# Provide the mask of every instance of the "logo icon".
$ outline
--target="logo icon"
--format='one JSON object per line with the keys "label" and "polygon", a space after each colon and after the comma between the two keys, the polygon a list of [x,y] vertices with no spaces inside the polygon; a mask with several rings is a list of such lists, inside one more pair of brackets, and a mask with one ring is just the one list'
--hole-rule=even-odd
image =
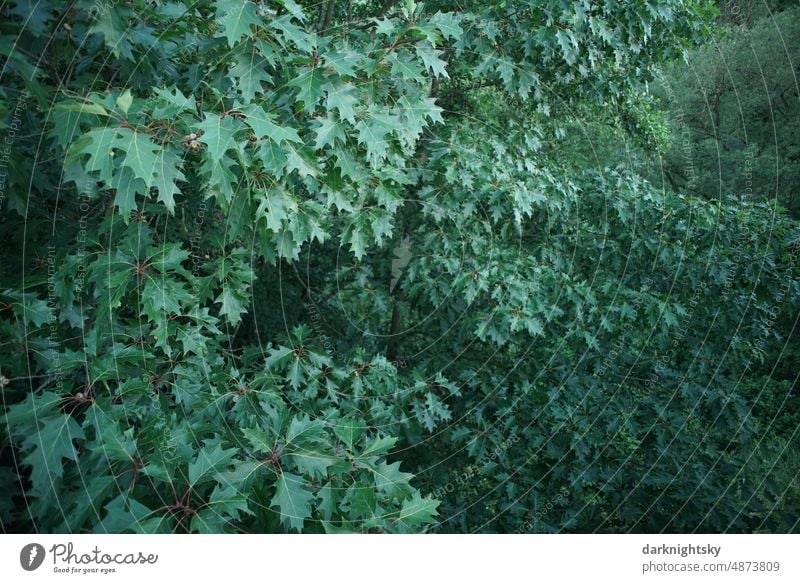
{"label": "logo icon", "polygon": [[27,571],[33,571],[40,567],[45,558],[45,550],[42,545],[35,543],[30,543],[23,547],[20,553],[20,563],[23,569]]}

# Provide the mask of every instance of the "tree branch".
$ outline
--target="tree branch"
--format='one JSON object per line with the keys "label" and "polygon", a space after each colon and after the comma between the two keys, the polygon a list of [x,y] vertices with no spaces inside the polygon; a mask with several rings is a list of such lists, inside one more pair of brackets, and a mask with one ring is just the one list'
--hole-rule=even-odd
{"label": "tree branch", "polygon": [[325,18],[322,28],[323,31],[327,30],[330,26],[334,10],[336,4],[336,0],[328,0]]}
{"label": "tree branch", "polygon": [[321,1],[317,25],[317,31],[321,33],[329,28],[331,23],[334,10],[336,4],[336,0],[329,0],[325,1]]}

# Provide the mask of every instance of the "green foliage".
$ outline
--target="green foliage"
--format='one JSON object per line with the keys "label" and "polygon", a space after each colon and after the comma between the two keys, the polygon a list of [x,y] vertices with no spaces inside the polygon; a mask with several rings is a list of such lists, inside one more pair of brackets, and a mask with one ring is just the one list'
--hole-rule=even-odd
{"label": "green foliage", "polygon": [[697,194],[659,190],[622,164],[612,146],[594,157],[571,137],[590,126],[603,137],[627,135],[650,152],[669,149],[667,125],[644,90],[655,68],[705,38],[712,9],[702,2],[445,2],[176,1],[60,4],[42,0],[29,20],[20,1],[0,7],[0,52],[7,60],[0,100],[4,135],[14,143],[2,161],[0,234],[8,255],[0,273],[2,484],[10,494],[0,508],[4,530],[47,532],[327,532],[784,531],[798,528],[791,520],[797,459],[785,453],[796,442],[780,411],[795,406],[793,347],[773,371],[764,357],[781,351],[793,332],[776,320],[796,312],[800,291],[797,263],[798,226],[779,205],[730,196],[712,204]]}
{"label": "green foliage", "polygon": [[[687,55],[688,65],[667,67],[654,91],[672,120],[674,140],[658,167],[651,173],[665,180],[670,188],[698,192],[717,198],[735,193],[761,200],[778,200],[797,217],[800,209],[795,186],[800,180],[800,125],[800,96],[796,82],[796,63],[800,57],[800,8],[794,6],[776,14],[752,3],[756,14],[750,27],[735,23],[723,29],[716,45],[695,49]],[[746,5],[738,14],[743,18],[748,11]]]}

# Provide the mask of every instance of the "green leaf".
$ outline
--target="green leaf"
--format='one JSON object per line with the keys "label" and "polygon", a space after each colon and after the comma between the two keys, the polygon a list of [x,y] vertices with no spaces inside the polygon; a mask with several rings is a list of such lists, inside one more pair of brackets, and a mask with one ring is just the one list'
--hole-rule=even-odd
{"label": "green leaf", "polygon": [[112,127],[92,129],[74,142],[70,150],[78,155],[89,154],[88,160],[84,164],[85,171],[89,173],[97,172],[101,180],[111,182],[114,171],[114,154],[113,150],[117,137],[118,128]]}
{"label": "green leaf", "polygon": [[299,532],[302,531],[305,519],[311,517],[311,503],[315,496],[305,488],[305,481],[300,476],[283,471],[278,478],[276,492],[269,505],[279,508],[281,523],[288,528],[292,528]]}
{"label": "green leaf", "polygon": [[316,36],[307,32],[291,23],[291,15],[285,15],[271,21],[269,26],[280,31],[283,38],[285,47],[290,47],[289,43],[292,43],[301,51],[311,55],[314,51],[317,43]]}
{"label": "green leaf", "polygon": [[288,161],[288,153],[287,149],[282,147],[275,141],[269,139],[260,141],[258,152],[258,158],[262,161],[265,171],[277,178],[283,175]]}
{"label": "green leaf", "polygon": [[238,490],[234,484],[217,484],[210,497],[208,503],[208,508],[218,514],[220,514],[227,519],[232,520],[238,519],[244,515],[254,515],[253,511],[250,510],[248,504],[249,500],[245,492]]}
{"label": "green leaf", "polygon": [[354,88],[352,84],[348,83],[342,83],[334,85],[329,83],[325,85],[324,89],[327,93],[327,100],[326,104],[328,108],[337,110],[339,115],[339,120],[346,120],[355,125],[355,112],[353,106],[357,103],[357,99],[354,94]]}
{"label": "green leaf", "polygon": [[154,92],[159,97],[160,103],[154,111],[154,116],[158,118],[172,118],[184,112],[196,113],[197,105],[194,96],[186,97],[177,86],[173,86],[170,88],[155,88]]}
{"label": "green leaf", "polygon": [[164,148],[157,157],[154,164],[153,171],[155,176],[153,186],[157,189],[158,195],[157,200],[165,205],[170,213],[174,212],[175,204],[174,195],[180,194],[180,190],[177,185],[177,181],[183,181],[187,180],[181,170],[183,161],[174,150],[170,149]]}
{"label": "green leaf", "polygon": [[342,440],[349,450],[353,450],[354,446],[364,434],[366,429],[366,425],[363,420],[352,418],[345,418],[335,422],[334,433]]}
{"label": "green leaf", "polygon": [[142,504],[131,497],[124,494],[120,494],[104,506],[106,514],[102,521],[98,523],[94,529],[94,533],[113,534],[128,532],[140,532],[144,521],[152,515],[152,511]]}
{"label": "green leaf", "polygon": [[123,114],[127,114],[130,107],[133,101],[133,97],[130,89],[126,89],[116,100],[116,103],[118,107]]}
{"label": "green leaf", "polygon": [[351,250],[357,259],[361,260],[366,253],[367,236],[361,228],[354,226],[352,226],[349,239]]}
{"label": "green leaf", "polygon": [[322,514],[324,520],[329,521],[337,510],[338,506],[337,493],[329,481],[325,486],[320,489],[317,494],[319,501],[317,508]]}
{"label": "green leaf", "polygon": [[275,117],[273,114],[265,112],[261,105],[250,104],[240,109],[246,116],[246,122],[251,126],[257,138],[268,138],[278,143],[286,142],[303,143],[303,141],[298,134],[296,129],[288,126],[280,126],[274,123]]}
{"label": "green leaf", "polygon": [[304,148],[297,148],[287,143],[288,156],[287,154],[286,172],[290,173],[296,170],[301,178],[308,176],[314,176],[318,175],[319,171],[315,164],[315,158]]}
{"label": "green leaf", "polygon": [[314,123],[318,124],[314,128],[316,136],[314,148],[318,150],[322,149],[327,146],[331,146],[335,145],[337,141],[341,143],[345,142],[345,135],[340,122],[329,116],[325,118],[316,118]]}
{"label": "green leaf", "polygon": [[323,439],[324,425],[320,420],[311,420],[307,415],[302,416],[296,416],[292,418],[286,436],[286,446],[293,445],[297,447],[306,447],[316,445]]}
{"label": "green leaf", "polygon": [[434,16],[430,18],[430,22],[438,28],[444,38],[448,38],[456,40],[460,39],[463,34],[463,31],[460,25],[461,16],[454,13],[448,13],[437,12]]}
{"label": "green leaf", "polygon": [[7,289],[1,293],[8,299],[15,300],[10,304],[16,316],[28,323],[38,327],[43,325],[48,322],[53,318],[53,313],[47,301],[39,299],[36,294],[19,292],[11,289]]}
{"label": "green leaf", "polygon": [[131,170],[135,177],[143,181],[147,189],[151,188],[155,181],[155,171],[159,158],[163,156],[161,147],[151,141],[149,136],[132,130],[128,128],[120,128],[113,144],[114,148],[122,150],[125,154],[123,165]]}
{"label": "green leaf", "polygon": [[144,182],[137,178],[130,168],[125,167],[120,169],[113,179],[110,185],[116,192],[114,203],[126,223],[129,222],[130,212],[138,208],[136,201],[136,194],[146,192],[146,188]]}
{"label": "green leaf", "polygon": [[428,124],[428,119],[434,122],[443,122],[441,114],[442,110],[435,102],[434,98],[424,97],[412,103],[405,94],[398,101],[398,109],[402,114],[404,121],[402,132],[405,139],[408,144],[414,144],[419,138],[423,130]]}
{"label": "green leaf", "polygon": [[205,133],[197,139],[208,146],[208,156],[215,162],[220,162],[227,151],[238,148],[235,138],[236,133],[242,125],[231,116],[222,117],[213,113],[205,113],[205,120],[197,125],[197,129]]}
{"label": "green leaf", "polygon": [[434,522],[433,516],[438,515],[437,508],[440,502],[430,497],[422,498],[419,492],[414,492],[413,496],[403,502],[397,521],[413,529],[425,524],[430,524]]}
{"label": "green leaf", "polygon": [[190,486],[195,486],[210,481],[214,480],[215,476],[229,467],[232,463],[235,456],[238,452],[237,448],[223,449],[222,445],[218,442],[206,441],[204,446],[200,449],[195,460],[188,465],[188,478]]}
{"label": "green leaf", "polygon": [[83,427],[93,427],[95,433],[93,442],[86,446],[108,460],[112,460],[129,462],[135,456],[137,449],[136,441],[133,437],[134,428],[130,427],[123,432],[121,426],[117,420],[110,417],[108,413],[95,404],[87,412],[87,417]]}
{"label": "green leaf", "polygon": [[290,385],[294,389],[299,389],[303,382],[305,377],[305,372],[304,367],[299,358],[294,358],[290,363],[287,373],[287,379]]}
{"label": "green leaf", "polygon": [[297,208],[296,202],[287,192],[280,188],[271,188],[262,194],[263,197],[256,213],[258,216],[262,216],[266,218],[267,229],[268,228],[275,233],[279,233],[283,228],[284,222],[288,220],[290,213],[296,212]]}
{"label": "green leaf", "polygon": [[245,438],[257,453],[268,453],[272,451],[276,441],[275,437],[258,428],[244,428],[242,431]]}
{"label": "green leaf", "polygon": [[104,37],[104,44],[116,58],[124,58],[128,60],[133,60],[132,44],[130,39],[129,28],[120,15],[118,7],[112,5],[105,7],[108,9],[99,11],[97,19],[89,29],[90,32],[99,34]]}
{"label": "green leaf", "polygon": [[305,475],[312,479],[324,479],[327,475],[327,469],[336,462],[331,456],[309,449],[302,449],[292,453],[290,457],[300,473]]}
{"label": "green leaf", "polygon": [[373,110],[356,124],[356,129],[358,133],[358,143],[364,145],[367,150],[367,158],[373,167],[379,167],[388,155],[389,142],[391,133],[403,128],[397,117],[387,112],[377,110]]}
{"label": "green leaf", "polygon": [[309,113],[313,112],[323,95],[322,87],[324,80],[322,69],[318,67],[312,67],[308,68],[303,68],[301,72],[293,77],[286,85],[290,87],[295,87],[299,89],[297,100],[303,103],[305,112]]}
{"label": "green leaf", "polygon": [[350,151],[337,146],[334,150],[336,157],[335,167],[339,169],[343,177],[348,177],[356,183],[366,178],[367,174],[366,168],[362,165]]}
{"label": "green leaf", "polygon": [[141,313],[147,316],[150,321],[157,322],[173,313],[180,315],[183,311],[181,303],[189,303],[193,301],[194,297],[186,288],[185,284],[172,278],[164,276],[148,277],[141,294],[141,300],[143,308]]}
{"label": "green leaf", "polygon": [[387,59],[391,64],[391,75],[407,80],[421,80],[423,77],[423,70],[417,62],[405,51],[399,51],[390,54]]}
{"label": "green leaf", "polygon": [[222,291],[215,300],[216,303],[220,303],[221,307],[219,312],[221,316],[226,316],[229,322],[234,326],[238,325],[241,320],[241,314],[247,313],[247,298],[243,296],[240,292],[232,287],[229,283],[224,283]]}
{"label": "green leaf", "polygon": [[208,184],[210,192],[221,195],[220,200],[229,208],[238,187],[238,180],[236,175],[233,170],[235,164],[227,154],[223,154],[220,160],[215,160],[208,156],[203,160],[201,166],[202,172],[208,176]]}
{"label": "green leaf", "polygon": [[382,455],[388,452],[397,442],[398,438],[394,437],[381,437],[371,441],[358,457],[363,458],[374,456]]}
{"label": "green leaf", "polygon": [[568,64],[572,65],[576,62],[578,55],[577,43],[573,34],[571,31],[565,31],[559,28],[556,33],[556,37],[561,48],[564,58]]}
{"label": "green leaf", "polygon": [[386,494],[389,498],[404,497],[412,491],[409,481],[413,476],[412,474],[400,471],[400,462],[395,462],[389,465],[385,462],[368,465],[374,473],[376,485],[378,489]]}
{"label": "green leaf", "polygon": [[293,0],[277,0],[277,2],[283,6],[290,14],[296,18],[301,21],[306,21],[306,16],[301,7]]}
{"label": "green leaf", "polygon": [[190,257],[191,253],[179,243],[167,243],[159,245],[150,246],[147,251],[154,269],[161,273],[165,273],[175,271],[187,276],[189,273],[185,271],[182,264]]}
{"label": "green leaf", "polygon": [[423,62],[426,69],[434,76],[439,77],[449,78],[446,68],[446,62],[439,58],[444,53],[434,48],[428,43],[422,42],[415,45],[416,54]]}
{"label": "green leaf", "polygon": [[362,532],[361,530],[349,522],[345,521],[337,521],[334,523],[323,521],[322,524],[326,534],[352,534]]}
{"label": "green leaf", "polygon": [[348,517],[352,519],[367,518],[373,518],[375,514],[377,502],[377,495],[373,484],[363,485],[356,482],[349,487],[342,502],[347,510]]}
{"label": "green leaf", "polygon": [[104,107],[102,105],[86,101],[78,102],[71,102],[62,102],[55,105],[54,110],[59,111],[63,111],[74,112],[84,114],[98,115],[107,117],[111,115],[109,111]]}
{"label": "green leaf", "polygon": [[234,47],[242,38],[251,36],[251,27],[254,26],[258,27],[263,23],[257,14],[257,5],[249,0],[219,0],[215,3],[217,7],[216,12],[217,21],[222,27],[223,33],[216,36],[223,36],[227,39],[228,47]]}
{"label": "green leaf", "polygon": [[376,27],[376,33],[380,35],[388,36],[392,36],[396,29],[395,24],[393,20],[386,18],[379,20],[375,19]]}
{"label": "green leaf", "polygon": [[[50,417],[53,413],[57,413],[58,407],[62,400],[60,396],[53,392],[46,391],[40,394],[28,393],[24,401],[11,405],[5,414],[4,420],[7,424],[12,435],[22,431],[22,428],[27,425],[35,425],[39,418]],[[2,293],[5,296],[9,296],[9,289]],[[29,430],[25,427],[25,431]]]}
{"label": "green leaf", "polygon": [[358,69],[360,64],[364,61],[365,57],[363,54],[349,49],[330,52],[325,55],[325,63],[336,71],[342,77],[354,77],[358,75]]}
{"label": "green leaf", "polygon": [[32,431],[22,442],[22,450],[28,452],[22,459],[22,463],[31,467],[31,480],[35,495],[42,496],[47,494],[54,485],[52,480],[63,476],[62,458],[77,461],[77,452],[73,444],[73,439],[84,439],[85,435],[82,429],[71,416],[60,414],[55,416],[41,419],[39,428]]}
{"label": "green leaf", "polygon": [[236,58],[236,64],[230,69],[230,73],[236,80],[236,87],[244,100],[250,102],[254,100],[257,94],[263,94],[265,90],[262,83],[268,84],[272,82],[272,77],[266,70],[267,64],[267,60],[260,56],[254,48],[242,54],[238,54]]}

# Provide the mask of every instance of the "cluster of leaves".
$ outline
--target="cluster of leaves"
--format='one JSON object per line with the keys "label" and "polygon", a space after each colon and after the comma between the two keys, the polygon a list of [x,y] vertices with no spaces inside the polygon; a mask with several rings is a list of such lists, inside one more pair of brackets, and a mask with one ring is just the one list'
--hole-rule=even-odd
{"label": "cluster of leaves", "polygon": [[[288,0],[267,4],[243,1],[106,4],[76,2],[59,15],[54,5],[40,2],[35,27],[23,19],[9,21],[29,44],[52,33],[52,67],[70,56],[60,93],[50,73],[17,67],[15,80],[28,92],[37,91],[44,113],[26,111],[61,163],[55,175],[38,166],[21,170],[7,205],[29,221],[25,173],[61,183],[74,200],[48,202],[61,225],[54,240],[39,232],[52,253],[36,260],[47,272],[48,300],[10,288],[2,296],[13,317],[3,321],[10,360],[3,362],[4,403],[9,406],[26,393],[22,379],[49,377],[22,402],[11,406],[4,422],[20,474],[3,473],[3,480],[24,481],[27,519],[46,531],[221,531],[336,530],[411,531],[431,523],[438,503],[408,484],[412,476],[384,458],[397,439],[379,430],[377,408],[400,383],[385,372],[378,390],[359,367],[336,368],[329,359],[300,345],[276,349],[269,358],[255,351],[246,358],[227,340],[248,310],[256,263],[296,258],[302,245],[337,235],[360,258],[369,242],[379,244],[391,233],[393,213],[401,203],[410,158],[425,127],[442,120],[441,110],[428,95],[430,80],[446,73],[437,55],[443,32],[458,29],[458,19],[438,12],[427,18],[414,11],[342,34],[316,29],[302,6]],[[369,425],[356,405],[348,418],[336,394],[374,390]],[[441,404],[433,413],[423,399],[414,420],[447,415]],[[332,397],[312,400],[312,380]],[[384,418],[404,415],[385,404]],[[303,383],[302,400],[290,399]],[[302,415],[291,408],[312,403]],[[257,240],[252,253],[242,244]]]}
{"label": "cluster of leaves", "polygon": [[[131,375],[121,384],[100,380],[67,401],[54,392],[44,391],[10,407],[7,416],[11,437],[18,445],[20,464],[30,467],[30,511],[40,529],[59,532],[177,532],[268,531],[347,532],[366,530],[378,532],[410,532],[431,521],[439,502],[423,496],[408,482],[412,476],[384,458],[398,438],[378,435],[361,420],[332,407],[313,411],[313,420],[308,414],[291,411],[284,402],[282,388],[275,376],[262,370],[248,375],[233,373],[239,385],[225,386],[225,379],[198,358],[195,371],[186,362],[161,378],[144,378]],[[310,353],[303,357],[290,357],[295,361],[324,362],[324,357]],[[326,373],[341,379],[347,371],[329,369]],[[203,367],[209,379],[201,384],[196,376]],[[64,459],[78,463],[63,464]]]}
{"label": "cluster of leaves", "polygon": [[[800,211],[795,185],[800,181],[799,134],[800,95],[796,81],[796,63],[800,57],[800,9],[796,6],[784,6],[782,11],[769,11],[753,2],[751,9],[757,15],[750,26],[742,26],[739,21],[722,28],[714,48],[700,47],[687,53],[687,64],[667,66],[652,89],[671,119],[672,131],[678,137],[650,174],[666,182],[670,189],[698,192],[716,198],[734,193],[746,194],[758,200],[778,200],[797,217]],[[748,2],[738,14],[745,19]]]}
{"label": "cluster of leaves", "polygon": [[[772,464],[792,463],[787,446],[795,431],[775,427],[792,409],[793,381],[786,380],[769,399],[764,391],[775,381],[754,375],[744,391],[740,381],[763,364],[792,335],[775,319],[796,313],[800,279],[796,263],[798,227],[779,206],[736,200],[717,206],[700,199],[660,191],[622,169],[582,169],[551,160],[541,130],[518,123],[486,142],[475,139],[476,132],[459,128],[435,158],[440,166],[423,197],[421,220],[413,228],[416,253],[404,280],[408,313],[433,336],[440,322],[424,324],[427,313],[454,314],[447,332],[453,344],[428,365],[448,370],[465,396],[454,410],[458,426],[435,437],[440,447],[460,454],[426,474],[432,491],[441,492],[463,468],[476,466],[482,470],[445,500],[443,529],[513,531],[608,530],[672,531],[795,528],[784,520],[792,503],[781,494],[793,481],[785,476],[777,486],[750,468],[756,450],[769,449]],[[762,494],[768,489],[774,493],[767,505]]]}
{"label": "cluster of leaves", "polygon": [[[704,36],[705,3],[655,0],[643,5],[614,2],[439,2],[254,0],[34,3],[18,0],[2,7],[0,52],[7,60],[0,96],[11,153],[1,153],[2,241],[10,251],[0,276],[1,379],[3,402],[0,483],[13,493],[0,509],[4,529],[58,532],[330,532],[677,530],[790,529],[781,495],[791,471],[764,485],[753,454],[781,465],[785,448],[761,438],[773,428],[748,414],[761,395],[753,381],[741,395],[735,383],[783,341],[774,313],[792,313],[800,296],[796,261],[797,226],[779,207],[731,199],[715,206],[691,196],[658,191],[624,167],[587,164],[569,145],[566,117],[608,112],[602,120],[661,148],[658,120],[638,93],[656,65]],[[479,468],[467,484],[448,488],[467,466]],[[776,382],[769,403],[793,385]]]}

